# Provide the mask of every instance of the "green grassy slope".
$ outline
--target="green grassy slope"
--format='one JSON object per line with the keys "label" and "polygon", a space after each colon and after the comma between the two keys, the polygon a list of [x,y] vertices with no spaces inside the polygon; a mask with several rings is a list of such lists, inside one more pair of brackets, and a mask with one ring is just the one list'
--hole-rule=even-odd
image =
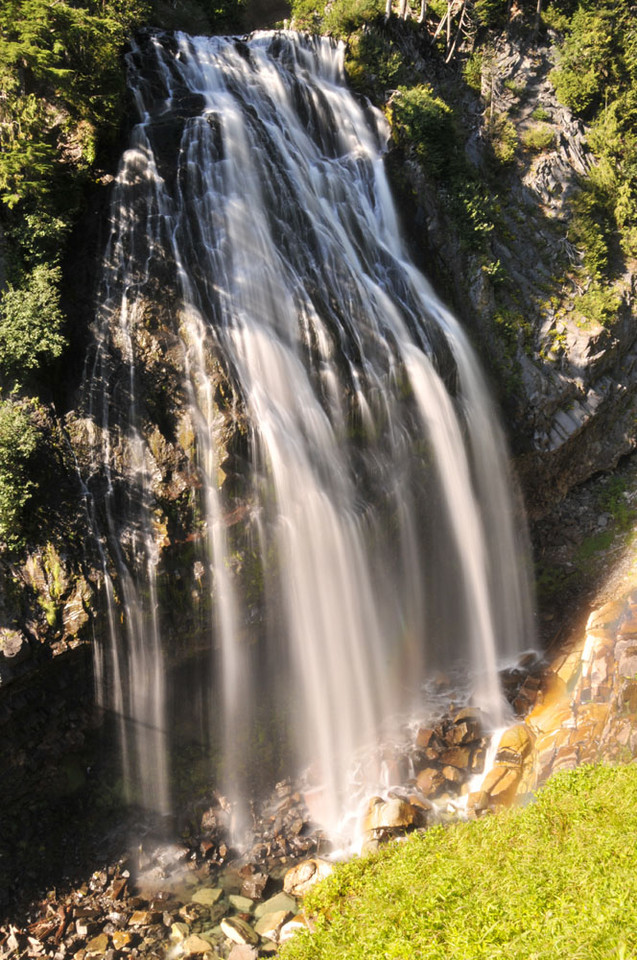
{"label": "green grassy slope", "polygon": [[532,805],[499,816],[415,835],[406,842],[392,844],[374,856],[345,864],[306,898],[306,914],[315,917],[315,933],[299,935],[282,948],[282,960],[443,960],[496,960],[594,960],[637,957],[637,765],[622,768],[586,767],[554,777]]}

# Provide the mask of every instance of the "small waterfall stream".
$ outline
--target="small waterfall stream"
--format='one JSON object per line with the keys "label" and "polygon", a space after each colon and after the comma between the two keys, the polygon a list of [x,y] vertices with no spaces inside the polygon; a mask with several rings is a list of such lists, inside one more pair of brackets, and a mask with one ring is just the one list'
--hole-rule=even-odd
{"label": "small waterfall stream", "polygon": [[[170,808],[170,744],[174,699],[220,731],[221,783],[234,797],[245,791],[263,750],[262,705],[279,712],[300,766],[309,764],[322,790],[324,822],[333,827],[341,812],[349,766],[358,749],[376,739],[383,725],[423,708],[423,684],[435,669],[452,670],[471,678],[474,699],[498,726],[504,716],[497,675],[499,662],[533,643],[521,534],[515,528],[501,434],[472,351],[462,331],[405,254],[383,166],[387,130],[382,115],[358,102],[343,84],[343,48],[327,40],[278,31],[240,39],[143,34],[129,55],[130,81],[139,116],[115,186],[94,353],[87,370],[87,413],[92,426],[91,489],[104,550],[111,629],[99,655],[103,699],[121,718],[126,778],[136,799],[163,812]],[[170,432],[148,402],[145,374],[156,319],[153,301],[163,309],[162,343],[180,385],[179,411],[192,427],[187,441],[175,430],[169,441],[190,464],[193,522],[189,587],[202,582],[211,599],[202,609],[211,651],[209,674],[196,690],[171,691],[162,602],[166,525],[157,504],[164,478],[157,464]],[[246,451],[241,490],[224,478],[225,438],[230,415],[241,421]],[[239,573],[242,550],[254,558],[252,583]],[[241,505],[241,534],[227,519]],[[371,789],[379,774],[368,770]]]}

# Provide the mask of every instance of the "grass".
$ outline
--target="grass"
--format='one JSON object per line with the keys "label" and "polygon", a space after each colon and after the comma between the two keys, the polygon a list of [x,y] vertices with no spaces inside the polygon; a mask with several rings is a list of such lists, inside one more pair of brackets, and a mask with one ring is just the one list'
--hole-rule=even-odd
{"label": "grass", "polygon": [[625,767],[584,767],[552,778],[533,804],[498,816],[416,834],[405,842],[392,844],[374,855],[339,867],[333,876],[313,890],[305,902],[306,913],[315,917],[316,932],[299,934],[281,949],[281,960],[447,960],[603,960],[626,960],[637,955],[637,764]]}

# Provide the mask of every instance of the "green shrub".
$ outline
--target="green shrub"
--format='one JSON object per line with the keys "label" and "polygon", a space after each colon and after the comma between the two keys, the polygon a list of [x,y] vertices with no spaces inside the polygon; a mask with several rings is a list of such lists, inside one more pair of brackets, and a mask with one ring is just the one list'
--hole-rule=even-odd
{"label": "green shrub", "polygon": [[66,344],[62,331],[64,318],[60,305],[59,285],[61,278],[61,267],[42,263],[34,267],[21,288],[8,287],[0,299],[0,373],[13,382],[19,382],[30,372],[60,356]]}
{"label": "green shrub", "polygon": [[474,7],[475,13],[480,24],[493,28],[502,26],[506,23],[508,8],[508,0],[475,0]]}
{"label": "green shrub", "polygon": [[554,145],[555,133],[552,127],[546,123],[537,123],[523,131],[521,137],[522,145],[528,150],[539,153],[549,149]]}
{"label": "green shrub", "polygon": [[483,56],[481,50],[474,50],[464,65],[463,70],[463,74],[466,82],[469,87],[478,93],[481,93],[482,75],[482,70]]}
{"label": "green shrub", "polygon": [[383,0],[334,0],[326,6],[321,30],[338,38],[346,39],[355,31],[383,14],[385,7]]}
{"label": "green shrub", "polygon": [[583,183],[571,202],[571,219],[569,227],[569,235],[572,242],[582,251],[585,267],[594,278],[601,279],[610,271],[610,251],[612,238],[615,228],[613,212],[614,199],[589,176]]}
{"label": "green shrub", "polygon": [[615,59],[613,55],[615,43],[613,10],[607,5],[602,4],[598,8],[583,4],[575,11],[570,24],[570,31],[560,50],[558,65],[550,75],[559,99],[573,111],[587,115],[601,103]]}
{"label": "green shrub", "polygon": [[592,282],[588,289],[575,303],[576,312],[586,321],[594,322],[606,327],[610,326],[615,322],[622,300],[620,294],[611,286],[601,284],[597,282]]}
{"label": "green shrub", "polygon": [[546,109],[540,105],[534,109],[531,116],[533,120],[540,122],[550,121],[551,117]]}
{"label": "green shrub", "polygon": [[431,85],[421,85],[410,88],[400,87],[390,102],[392,127],[395,136],[398,141],[413,148],[416,155],[427,171],[436,178],[448,178],[452,172],[455,165],[457,146],[457,140],[451,107],[434,94]]}
{"label": "green shrub", "polygon": [[29,404],[11,400],[0,400],[0,539],[12,547],[19,546],[23,539],[23,525],[26,508],[36,488],[35,482],[31,476],[31,468],[40,443],[40,435],[30,416]]}
{"label": "green shrub", "polygon": [[357,34],[350,40],[346,64],[348,80],[357,91],[377,101],[382,101],[385,97],[386,91],[408,82],[409,76],[409,68],[400,51],[383,32],[378,31],[373,24]]}
{"label": "green shrub", "polygon": [[493,153],[498,162],[505,164],[511,163],[515,158],[518,141],[516,129],[513,123],[503,114],[496,114],[491,120],[488,128],[490,137],[490,141]]}

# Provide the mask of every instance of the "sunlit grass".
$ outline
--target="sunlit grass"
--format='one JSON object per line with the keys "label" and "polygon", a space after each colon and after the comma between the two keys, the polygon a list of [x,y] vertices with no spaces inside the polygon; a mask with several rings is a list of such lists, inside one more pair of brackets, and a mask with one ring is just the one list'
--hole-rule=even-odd
{"label": "sunlit grass", "polygon": [[475,960],[479,958],[517,960],[598,960],[612,958],[627,960],[637,956],[637,765],[622,768],[586,767],[553,778],[531,806],[490,818],[415,835],[407,842],[393,844],[372,857],[354,861],[341,867],[306,899],[306,912],[316,918],[315,934],[301,934],[282,949],[283,960],[340,960],[417,960]]}

